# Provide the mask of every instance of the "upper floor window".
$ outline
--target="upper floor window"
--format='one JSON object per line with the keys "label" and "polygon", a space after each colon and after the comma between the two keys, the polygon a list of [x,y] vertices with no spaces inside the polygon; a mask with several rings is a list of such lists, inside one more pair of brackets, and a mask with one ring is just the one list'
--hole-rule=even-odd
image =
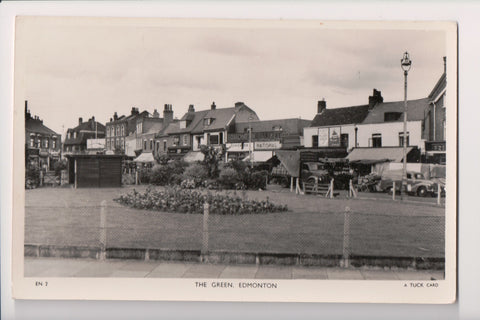
{"label": "upper floor window", "polygon": [[217,135],[210,135],[209,140],[209,144],[219,144],[219,136]]}
{"label": "upper floor window", "polygon": [[55,149],[56,147],[56,139],[52,139],[52,148]]}
{"label": "upper floor window", "polygon": [[175,146],[179,144],[179,139],[180,141],[179,136],[174,136],[173,139],[173,145]]}
{"label": "upper floor window", "polygon": [[[399,135],[399,146],[404,146],[404,132],[399,132],[398,137]],[[406,146],[409,146],[410,145],[409,138],[409,132],[407,132],[406,135]]]}
{"label": "upper floor window", "polygon": [[77,132],[73,132],[73,138],[76,139],[77,137]]}
{"label": "upper floor window", "polygon": [[372,134],[371,143],[372,141],[371,145],[372,147],[377,148],[382,147],[382,139],[381,134],[377,133],[376,134]]}
{"label": "upper floor window", "polygon": [[185,129],[187,126],[187,121],[185,120],[181,120],[179,126],[180,124],[180,129]]}
{"label": "upper floor window", "polygon": [[124,136],[125,134],[125,128],[122,124],[121,129],[121,135]]}
{"label": "upper floor window", "polygon": [[183,135],[183,145],[186,145],[184,146],[188,145],[188,135]]}
{"label": "upper floor window", "polygon": [[204,121],[204,126],[209,126],[213,121],[213,119],[211,118],[205,118]]}
{"label": "upper floor window", "polygon": [[43,146],[44,148],[48,148],[49,143],[48,142],[48,138],[47,138],[43,140]]}
{"label": "upper floor window", "polygon": [[143,142],[143,150],[146,150],[147,148],[147,142],[146,138]]}
{"label": "upper floor window", "polygon": [[273,126],[272,129],[272,131],[281,131],[284,129],[280,126]]}
{"label": "upper floor window", "polygon": [[149,144],[150,150],[153,150],[153,141],[151,138],[149,142],[151,142]]}

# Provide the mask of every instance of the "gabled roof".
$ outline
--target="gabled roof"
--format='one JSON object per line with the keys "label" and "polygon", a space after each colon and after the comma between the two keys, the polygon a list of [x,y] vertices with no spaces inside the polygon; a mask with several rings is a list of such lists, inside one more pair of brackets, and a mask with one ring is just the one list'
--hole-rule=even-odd
{"label": "gabled roof", "polygon": [[96,131],[101,131],[105,132],[105,126],[102,124],[96,121],[92,121],[92,119],[88,119],[90,120],[83,122],[76,127],[68,129],[68,131],[78,131],[76,132],[83,131],[93,131],[98,130]]}
{"label": "gabled roof", "polygon": [[[168,130],[168,134],[190,133],[195,129],[200,122],[203,126],[203,120],[204,116],[208,113],[209,110],[203,110],[201,111],[191,112],[187,112],[180,120],[180,121],[177,125],[170,127],[172,125],[170,125]],[[189,124],[186,128],[180,129],[180,122],[184,121],[188,121],[187,120],[191,122]]]}
{"label": "gabled roof", "polygon": [[[365,119],[362,123],[365,124],[384,123],[385,121],[384,114],[388,112],[398,112],[403,114],[395,122],[403,122],[404,101],[397,101],[395,102],[389,102],[376,104],[374,108],[370,111]],[[424,99],[410,100],[407,101],[407,121],[419,121],[424,119],[424,111],[428,108],[429,104],[429,98],[422,98]]]}
{"label": "gabled roof", "polygon": [[432,90],[428,97],[431,100],[435,99],[446,87],[446,73],[443,73]]}
{"label": "gabled roof", "polygon": [[208,110],[207,114],[204,117],[204,119],[213,119],[212,123],[207,126],[203,124],[203,121],[196,126],[193,133],[199,133],[205,131],[212,131],[225,129],[227,125],[234,116],[236,112],[237,108],[224,108],[220,109]]}
{"label": "gabled roof", "polygon": [[44,125],[42,120],[31,118],[25,120],[25,128],[27,132],[44,134],[47,135],[58,135],[58,134]]}
{"label": "gabled roof", "polygon": [[309,127],[316,127],[329,126],[349,124],[355,124],[362,123],[366,117],[368,113],[369,105],[359,105],[361,106],[356,106],[341,108],[326,109],[322,112],[316,115],[312,121]]}
{"label": "gabled roof", "polygon": [[261,120],[246,122],[235,122],[235,132],[239,133],[243,132],[251,126],[253,132],[264,132],[273,131],[274,127],[281,127],[283,133],[288,134],[303,134],[303,128],[309,126],[312,120],[307,120],[296,118],[292,118],[290,119],[268,120]]}

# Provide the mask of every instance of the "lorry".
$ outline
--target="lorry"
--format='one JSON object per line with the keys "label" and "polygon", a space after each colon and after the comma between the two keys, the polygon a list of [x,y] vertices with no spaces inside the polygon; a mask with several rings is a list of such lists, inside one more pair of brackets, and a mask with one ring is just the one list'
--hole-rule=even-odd
{"label": "lorry", "polygon": [[[444,192],[444,185],[442,186],[440,182],[426,179],[423,173],[410,171],[407,171],[405,184],[406,184],[407,193],[422,197],[426,197],[427,195],[434,196],[438,193],[438,186],[440,185],[442,194]],[[393,170],[391,171],[386,171],[382,173],[380,182],[378,183],[377,188],[378,191],[382,191],[391,194],[393,193],[393,182],[395,182],[395,188],[396,192],[400,192],[402,184],[402,170]]]}

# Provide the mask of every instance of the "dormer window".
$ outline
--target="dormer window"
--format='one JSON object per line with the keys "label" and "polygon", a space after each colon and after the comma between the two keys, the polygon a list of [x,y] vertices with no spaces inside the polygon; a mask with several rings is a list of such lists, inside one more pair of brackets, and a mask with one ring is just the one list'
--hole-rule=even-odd
{"label": "dormer window", "polygon": [[208,126],[211,125],[212,121],[213,123],[213,118],[205,118],[204,121],[204,126]]}
{"label": "dormer window", "polygon": [[384,122],[388,122],[397,121],[399,120],[403,113],[401,112],[385,112],[384,115]]}
{"label": "dormer window", "polygon": [[187,122],[186,120],[182,120],[181,122],[180,120],[180,129],[185,129],[187,126]]}
{"label": "dormer window", "polygon": [[281,126],[273,126],[272,129],[272,131],[282,131],[283,130]]}

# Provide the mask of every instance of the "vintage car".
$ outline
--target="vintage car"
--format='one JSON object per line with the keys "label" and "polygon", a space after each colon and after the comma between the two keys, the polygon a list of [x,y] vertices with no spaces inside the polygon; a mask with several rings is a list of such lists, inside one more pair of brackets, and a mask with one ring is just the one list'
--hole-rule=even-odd
{"label": "vintage car", "polygon": [[[406,187],[408,193],[423,197],[428,196],[426,195],[434,196],[438,193],[438,182],[431,180],[426,179],[422,173],[409,171],[407,172]],[[395,182],[395,188],[396,192],[400,192],[402,183],[402,177],[401,170],[397,170],[395,171],[387,171],[382,174],[382,178],[377,186],[377,190],[387,192],[391,194],[393,191],[393,182]],[[444,186],[440,185],[442,194],[444,192]]]}
{"label": "vintage car", "polygon": [[307,182],[327,182],[329,181],[328,176],[328,172],[325,168],[323,163],[317,162],[303,162],[301,168],[301,179]]}

